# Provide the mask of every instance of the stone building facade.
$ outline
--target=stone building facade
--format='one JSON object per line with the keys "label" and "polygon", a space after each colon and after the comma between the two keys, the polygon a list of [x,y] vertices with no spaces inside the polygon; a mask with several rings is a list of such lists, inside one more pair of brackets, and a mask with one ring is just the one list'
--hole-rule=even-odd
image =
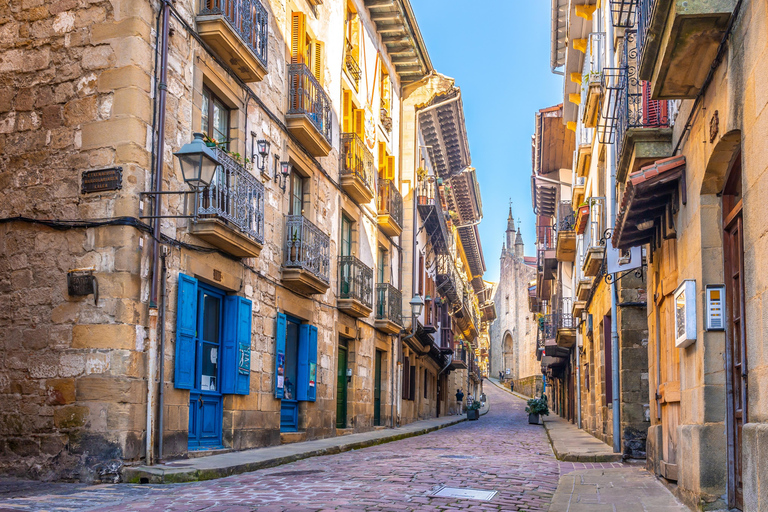
{"label": "stone building facade", "polygon": [[520,226],[516,230],[510,206],[504,243],[500,260],[500,279],[494,288],[493,297],[499,311],[498,318],[490,325],[490,375],[497,377],[502,371],[506,379],[514,380],[516,388],[521,389],[522,382],[541,375],[540,366],[536,358],[536,326],[534,314],[529,311],[528,303],[529,289],[536,278],[535,260],[524,256],[524,246]]}
{"label": "stone building facade", "polygon": [[[404,406],[403,336],[414,331],[404,276],[412,276],[414,251],[406,252],[403,193],[410,188],[402,169],[406,153],[400,142],[417,138],[415,125],[401,123],[402,100],[434,72],[408,0],[383,5],[374,1],[245,0],[222,3],[61,0],[13,3],[0,20],[0,249],[0,329],[3,343],[0,370],[0,472],[44,479],[117,480],[122,466],[185,457],[193,451],[252,448],[401,424],[415,419],[459,411],[454,398],[436,392],[437,365],[414,382],[414,395],[432,398],[417,412]],[[198,132],[205,133],[207,150],[219,164],[209,187],[192,194],[174,154]],[[394,46],[409,53],[407,62],[389,55]],[[451,374],[453,379],[466,380],[470,365]],[[91,182],[100,176],[110,177],[117,183]]]}

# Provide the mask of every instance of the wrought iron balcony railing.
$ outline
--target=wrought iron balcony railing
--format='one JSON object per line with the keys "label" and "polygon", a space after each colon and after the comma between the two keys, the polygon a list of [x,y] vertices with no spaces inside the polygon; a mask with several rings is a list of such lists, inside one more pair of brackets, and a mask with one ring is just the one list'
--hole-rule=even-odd
{"label": "wrought iron balcony railing", "polygon": [[575,322],[572,314],[573,298],[569,297],[561,297],[557,302],[559,308],[556,314],[557,320],[557,325],[558,329],[572,329],[576,328],[576,322]]}
{"label": "wrought iron balcony railing", "polygon": [[589,216],[585,227],[584,236],[584,252],[593,247],[603,246],[605,242],[604,238],[605,234],[606,220],[605,197],[593,197],[585,200],[589,206]]}
{"label": "wrought iron balcony railing", "polygon": [[371,191],[375,191],[375,176],[373,171],[374,163],[373,156],[364,143],[356,133],[343,133],[341,136],[341,175],[353,175],[362,180]]}
{"label": "wrought iron balcony railing", "polygon": [[569,201],[561,201],[558,208],[557,231],[561,232],[568,231],[573,231],[575,228],[576,220],[576,216],[572,206],[572,202],[568,200]]}
{"label": "wrought iron balcony railing", "polygon": [[617,168],[622,156],[622,152],[626,143],[626,134],[629,129],[636,128],[655,128],[668,127],[670,124],[668,100],[651,100],[650,95],[650,84],[638,79],[637,72],[639,64],[636,44],[637,40],[637,30],[626,30],[620,51],[621,57],[621,68],[626,75],[618,96],[616,131],[616,147],[615,156]]}
{"label": "wrought iron balcony railing", "polygon": [[389,283],[378,283],[376,286],[376,320],[388,320],[402,326],[402,295],[400,291]]}
{"label": "wrought iron balcony railing", "polygon": [[553,313],[554,314],[543,315],[541,323],[541,329],[543,336],[544,340],[550,339],[554,339],[556,337],[557,325],[557,315]]}
{"label": "wrought iron balcony railing", "polygon": [[259,0],[201,0],[198,15],[221,15],[241,38],[262,64],[266,67],[268,54],[268,13]]}
{"label": "wrought iron balcony railing", "polygon": [[437,290],[439,294],[446,297],[454,304],[462,304],[464,294],[463,285],[455,266],[453,258],[450,254],[437,254]]}
{"label": "wrought iron balcony railing", "polygon": [[225,151],[219,148],[214,148],[219,164],[210,185],[197,194],[197,215],[201,218],[218,218],[224,220],[258,242],[264,244],[264,187],[260,180],[253,176]]}
{"label": "wrought iron balcony railing", "polygon": [[417,186],[417,205],[426,230],[436,254],[448,254],[452,241],[449,230],[446,223],[442,201],[440,195],[439,188],[434,181],[426,180],[421,180]]}
{"label": "wrought iron balcony railing", "polygon": [[352,256],[339,256],[339,299],[353,299],[359,301],[368,308],[372,310],[373,298],[373,270],[356,257]]}
{"label": "wrought iron balcony railing", "polygon": [[401,195],[395,185],[393,180],[383,179],[379,179],[379,201],[378,210],[379,214],[389,214],[396,223],[401,227],[403,226],[403,200]]}
{"label": "wrought iron balcony railing", "polygon": [[553,230],[551,225],[538,225],[537,228],[537,245],[540,250],[553,249],[555,248],[556,238],[554,235]]}
{"label": "wrought iron balcony railing", "polygon": [[636,16],[637,6],[638,0],[610,0],[610,4],[612,16],[612,23],[614,27],[621,28],[630,28],[634,27]]}
{"label": "wrought iron balcony railing", "polygon": [[345,54],[345,63],[346,69],[349,74],[353,79],[356,87],[361,77],[361,70],[357,61],[351,52],[349,48],[348,48]]}
{"label": "wrought iron balcony railing", "polygon": [[331,140],[332,121],[331,114],[331,102],[320,84],[306,65],[302,63],[288,64],[288,80],[290,85],[289,104],[288,114],[297,114],[307,116],[315,127],[330,144]]}
{"label": "wrought iron balcony railing", "polygon": [[651,20],[659,3],[658,0],[635,0],[636,4],[637,28],[637,60],[638,64],[642,59],[645,46],[649,36],[649,29]]}
{"label": "wrought iron balcony railing", "polygon": [[298,268],[308,271],[325,283],[330,283],[330,237],[302,215],[287,215],[286,220],[286,241],[285,268]]}

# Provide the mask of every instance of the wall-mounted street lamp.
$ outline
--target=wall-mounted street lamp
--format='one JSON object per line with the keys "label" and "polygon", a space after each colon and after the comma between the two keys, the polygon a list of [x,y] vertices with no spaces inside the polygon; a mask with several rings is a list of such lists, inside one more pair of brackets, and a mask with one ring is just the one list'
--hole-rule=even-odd
{"label": "wall-mounted street lamp", "polygon": [[194,139],[190,142],[181,147],[179,151],[173,154],[179,159],[184,181],[194,190],[203,189],[211,183],[217,166],[220,165],[217,159],[214,151],[205,144],[203,134],[199,133],[193,133]]}
{"label": "wall-mounted street lamp", "polygon": [[270,144],[267,140],[261,139],[256,142],[257,148],[257,152],[261,159],[256,158],[254,162],[261,173],[265,171],[268,159],[267,158],[270,148]]}
{"label": "wall-mounted street lamp", "polygon": [[292,164],[286,161],[282,161],[280,164],[280,173],[275,173],[274,180],[277,184],[278,183],[283,192],[285,192],[287,181],[287,179],[291,172],[292,168]]}
{"label": "wall-mounted street lamp", "polygon": [[411,300],[409,303],[411,308],[412,316],[415,318],[421,315],[422,310],[424,305],[424,301],[418,292]]}

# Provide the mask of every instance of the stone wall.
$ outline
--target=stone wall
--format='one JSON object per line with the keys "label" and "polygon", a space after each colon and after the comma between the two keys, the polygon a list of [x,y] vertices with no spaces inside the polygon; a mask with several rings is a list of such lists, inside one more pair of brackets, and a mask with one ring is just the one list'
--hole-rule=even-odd
{"label": "stone wall", "polygon": [[[543,380],[541,374],[520,379],[516,379],[512,381],[514,384],[514,392],[515,392],[530,398],[536,397],[541,395],[543,388]],[[508,381],[504,381],[504,385],[508,385]]]}

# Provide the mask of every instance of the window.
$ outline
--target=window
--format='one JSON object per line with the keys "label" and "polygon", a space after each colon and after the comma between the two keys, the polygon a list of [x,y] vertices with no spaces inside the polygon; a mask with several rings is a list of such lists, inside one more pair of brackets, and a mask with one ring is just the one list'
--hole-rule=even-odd
{"label": "window", "polygon": [[387,256],[387,252],[384,248],[380,247],[378,248],[377,269],[377,283],[386,283],[385,274]]}
{"label": "window", "polygon": [[418,268],[418,292],[423,298],[424,292],[424,257],[422,253],[419,253]]}
{"label": "window", "polygon": [[291,64],[305,64],[321,85],[323,84],[324,48],[324,44],[313,38],[307,30],[305,14],[300,12],[292,12],[291,39]]}
{"label": "window", "polygon": [[404,356],[402,379],[401,397],[405,400],[409,399],[410,381],[410,360],[408,356]]}
{"label": "window", "polygon": [[317,326],[306,324],[295,318],[286,315],[278,312],[275,336],[276,349],[275,372],[275,397],[283,400],[316,401],[317,356]]}
{"label": "window", "polygon": [[423,398],[426,399],[428,398],[428,384],[429,378],[427,369],[425,367],[424,372]]}
{"label": "window", "polygon": [[415,391],[416,387],[416,366],[414,365],[410,367],[409,380],[409,400],[415,400],[416,395]]}
{"label": "window", "polygon": [[[341,235],[340,252],[342,257],[347,257],[352,255],[353,236],[353,223],[346,215],[342,214],[341,225]],[[340,265],[340,292],[342,297],[348,297],[352,287],[353,270],[349,261],[342,261]]]}
{"label": "window", "polygon": [[395,157],[390,155],[387,150],[385,143],[381,142],[379,144],[379,158],[378,163],[379,175],[380,179],[395,180]]}
{"label": "window", "polygon": [[201,124],[203,132],[219,143],[226,142],[225,148],[229,150],[229,120],[230,114],[228,109],[225,104],[208,89],[204,86],[203,90],[202,107],[202,122]]}
{"label": "window", "polygon": [[301,215],[303,212],[304,184],[304,178],[294,170],[291,174],[290,183],[290,192],[291,196],[290,200],[289,211],[289,215]]}

